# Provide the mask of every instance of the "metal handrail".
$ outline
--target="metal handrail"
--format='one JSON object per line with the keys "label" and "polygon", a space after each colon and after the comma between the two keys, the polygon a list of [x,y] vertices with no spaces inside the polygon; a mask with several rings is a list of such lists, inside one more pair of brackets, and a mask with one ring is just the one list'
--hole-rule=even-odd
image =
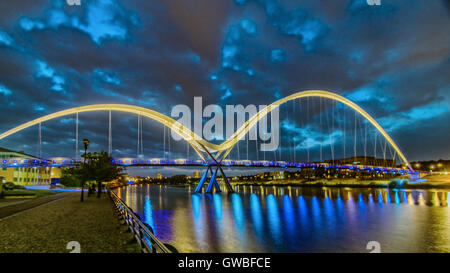
{"label": "metal handrail", "polygon": [[141,218],[129,207],[124,203],[122,199],[117,196],[114,192],[109,189],[108,188],[108,192],[114,204],[116,209],[122,217],[132,233],[136,239],[143,252],[150,253],[172,253],[153,233],[139,218]]}

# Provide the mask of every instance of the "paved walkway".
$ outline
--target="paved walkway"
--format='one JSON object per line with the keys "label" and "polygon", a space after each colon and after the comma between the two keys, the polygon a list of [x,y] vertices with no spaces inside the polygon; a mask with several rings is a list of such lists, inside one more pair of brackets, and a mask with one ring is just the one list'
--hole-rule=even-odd
{"label": "paved walkway", "polygon": [[[32,253],[39,252],[66,253],[71,251],[66,249],[67,243],[71,241],[76,241],[80,243],[82,253],[98,252],[102,253],[139,252],[138,246],[132,239],[132,234],[127,232],[127,227],[121,224],[108,196],[104,195],[99,199],[95,197],[85,197],[85,202],[81,203],[79,199],[80,192],[71,192],[52,196],[54,199],[30,209],[30,208],[4,218],[0,219],[0,253],[11,252],[19,252]],[[42,199],[48,197],[44,197],[35,200],[22,203],[17,206]]]}

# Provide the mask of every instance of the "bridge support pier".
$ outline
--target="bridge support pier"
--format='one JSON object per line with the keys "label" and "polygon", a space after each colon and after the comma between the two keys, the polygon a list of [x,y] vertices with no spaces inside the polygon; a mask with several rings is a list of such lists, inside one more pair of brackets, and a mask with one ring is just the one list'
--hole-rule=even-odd
{"label": "bridge support pier", "polygon": [[[221,192],[221,190],[217,181],[217,172],[220,171],[226,187],[227,187],[228,192],[234,192],[234,191],[230,183],[221,166],[221,161],[222,163],[223,157],[218,163],[215,157],[202,145],[204,149],[208,154],[214,162],[214,164],[209,164],[208,163],[206,172],[203,174],[195,190],[195,192],[197,192],[201,193],[204,185],[209,176],[209,171],[212,174],[207,187],[206,189],[206,193],[212,193],[214,187],[216,190],[216,192]],[[216,167],[214,171],[213,170],[214,165]]]}
{"label": "bridge support pier", "polygon": [[[195,192],[197,192],[201,193],[204,185],[208,178],[209,180],[208,184],[206,188],[206,193],[212,193],[214,187],[216,190],[216,192],[221,192],[217,179],[217,174],[219,170],[222,175],[222,177],[227,188],[228,192],[234,192],[234,191],[228,179],[220,165],[219,165],[212,164],[207,166],[207,170],[205,172],[202,176],[195,190]],[[209,178],[209,175],[210,171],[211,173],[211,177]],[[213,170],[214,165],[216,167],[214,171]]]}

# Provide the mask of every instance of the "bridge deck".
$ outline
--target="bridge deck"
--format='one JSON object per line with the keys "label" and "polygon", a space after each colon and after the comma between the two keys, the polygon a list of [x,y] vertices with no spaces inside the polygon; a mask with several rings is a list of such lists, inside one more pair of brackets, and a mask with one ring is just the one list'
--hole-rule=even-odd
{"label": "bridge deck", "polygon": [[[328,163],[307,163],[297,162],[275,161],[236,160],[223,160],[220,166],[227,167],[235,167],[278,168],[312,168],[323,167],[328,168],[351,169],[400,172],[405,173],[412,173],[412,171],[394,167],[373,166],[355,165],[339,165]],[[201,167],[210,165],[211,166],[215,165],[214,161],[205,162],[201,160],[173,159],[166,159],[154,158],[150,159],[134,158],[117,158],[112,161],[112,163],[122,166],[174,166]],[[5,159],[0,161],[0,167],[16,167],[51,166],[57,167],[74,166],[80,164],[82,161],[68,158],[31,159],[17,158],[12,158],[10,159]]]}

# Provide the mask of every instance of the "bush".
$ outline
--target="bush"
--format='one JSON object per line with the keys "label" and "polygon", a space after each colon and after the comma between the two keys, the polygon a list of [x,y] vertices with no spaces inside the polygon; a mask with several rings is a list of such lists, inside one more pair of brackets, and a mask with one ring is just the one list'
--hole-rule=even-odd
{"label": "bush", "polygon": [[3,184],[3,189],[6,190],[10,190],[14,189],[15,184],[11,182],[7,182]]}
{"label": "bush", "polygon": [[77,178],[73,176],[62,176],[60,179],[60,184],[61,184],[67,187],[79,187],[81,185],[81,181]]}
{"label": "bush", "polygon": [[406,180],[402,179],[397,179],[390,181],[388,185],[388,188],[395,189],[399,188],[403,188],[408,184]]}
{"label": "bush", "polygon": [[81,182],[79,178],[75,175],[74,174],[75,168],[66,168],[62,169],[62,174],[59,183],[67,187],[77,187],[81,186]]}
{"label": "bush", "polygon": [[26,189],[25,187],[21,185],[17,185],[11,182],[7,182],[3,184],[3,189],[5,190],[22,189]]}

